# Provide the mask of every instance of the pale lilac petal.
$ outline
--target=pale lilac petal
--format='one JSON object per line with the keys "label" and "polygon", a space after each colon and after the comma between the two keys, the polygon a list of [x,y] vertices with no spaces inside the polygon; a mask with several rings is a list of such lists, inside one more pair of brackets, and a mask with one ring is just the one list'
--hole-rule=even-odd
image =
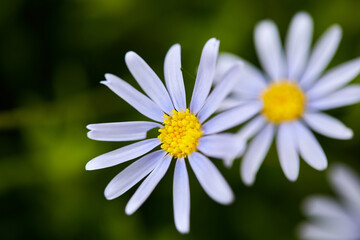
{"label": "pale lilac petal", "polygon": [[201,109],[198,114],[198,118],[201,123],[203,122],[214,113],[221,103],[224,100],[234,87],[238,79],[238,77],[241,73],[242,67],[240,64],[235,64],[224,76],[224,78],[213,90],[206,100],[204,105]]}
{"label": "pale lilac petal", "polygon": [[175,225],[177,229],[180,233],[188,233],[190,226],[190,196],[189,181],[186,166],[184,159],[178,159],[176,163],[174,174],[173,191],[173,197],[174,217]]}
{"label": "pale lilac petal", "polygon": [[156,74],[148,65],[143,59],[134,52],[130,52],[132,51],[126,53],[125,60],[127,65],[131,73],[135,79],[148,96],[165,112],[172,112],[173,108],[172,102],[168,93],[164,85]]}
{"label": "pale lilac petal", "polygon": [[143,155],[155,148],[157,146],[161,144],[160,140],[156,138],[152,138],[154,139],[149,139],[138,142],[131,144],[110,152],[101,155],[89,161],[86,165],[86,170],[93,170],[105,168],[113,166],[133,159]]}
{"label": "pale lilac petal", "polygon": [[241,175],[242,179],[246,185],[251,185],[254,183],[256,175],[269,149],[271,145],[274,135],[274,127],[272,124],[268,124],[252,141],[249,146],[242,161],[241,166]]}
{"label": "pale lilac petal", "polygon": [[129,141],[138,140],[146,138],[146,133],[150,130],[157,127],[163,127],[159,124],[154,122],[140,121],[134,121],[132,122],[123,122],[109,123],[91,124],[86,127],[90,130],[87,135],[90,139],[102,141]]}
{"label": "pale lilac petal", "polygon": [[260,111],[262,107],[262,103],[259,101],[253,101],[246,104],[241,105],[237,107],[230,109],[219,114],[208,121],[203,125],[202,129],[204,132],[204,134],[211,134],[223,131],[229,129],[238,125],[244,122],[252,117]]}
{"label": "pale lilac petal", "polygon": [[352,209],[360,212],[360,178],[356,175],[352,169],[344,165],[340,164],[336,164],[330,168],[329,173],[330,173],[329,177],[331,183],[333,187],[346,202],[350,204],[351,208]]}
{"label": "pale lilac petal", "polygon": [[245,140],[246,141],[253,137],[255,135],[265,126],[266,122],[266,121],[262,115],[260,115],[251,120],[247,123],[237,132],[237,136],[241,139]]}
{"label": "pale lilac petal", "polygon": [[327,159],[323,150],[318,142],[315,137],[308,128],[304,126],[301,122],[297,121],[298,122],[294,122],[294,124],[296,131],[297,141],[298,147],[300,154],[302,157],[309,165],[318,170],[323,170],[327,168]]}
{"label": "pale lilac petal", "polygon": [[338,139],[349,139],[353,137],[353,133],[351,129],[347,128],[343,123],[336,119],[326,114],[322,113],[315,113],[317,112],[309,113],[311,112],[304,114],[303,119],[304,117],[305,122],[315,131],[325,136]]}
{"label": "pale lilac petal", "polygon": [[293,18],[289,28],[288,33],[286,40],[286,53],[288,68],[288,79],[292,81],[297,81],[303,72],[307,62],[312,39],[313,29],[313,22],[311,16],[305,12],[301,12],[296,14]]}
{"label": "pale lilac petal", "polygon": [[174,44],[170,49],[167,54],[165,58],[164,69],[164,73],[166,85],[174,105],[177,111],[186,110],[186,97],[184,84],[183,77],[181,69],[181,52],[179,44]]}
{"label": "pale lilac petal", "polygon": [[237,98],[234,98],[231,97],[224,99],[219,106],[217,110],[217,112],[220,112],[231,109],[231,108],[236,107],[240,105],[245,104],[249,101],[247,100],[241,100]]}
{"label": "pale lilac petal", "polygon": [[314,224],[309,223],[300,225],[299,230],[300,239],[309,240],[354,240],[358,238],[358,234],[356,233],[356,229],[351,229],[350,227],[340,223],[336,221],[327,222],[319,223],[312,223]]}
{"label": "pale lilac petal", "polygon": [[111,74],[105,74],[106,81],[100,82],[105,85],[111,89],[115,93],[141,113],[145,116],[159,122],[163,121],[162,117],[164,113],[156,104],[147,97],[138,91],[129,84],[116,76]]}
{"label": "pale lilac petal", "polygon": [[241,155],[245,148],[245,142],[237,138],[236,138],[234,134],[226,133],[217,134],[205,136],[200,138],[198,143],[197,149],[206,155],[211,157],[218,158],[223,160],[226,166],[231,166],[232,163],[236,156]]}
{"label": "pale lilac petal", "polygon": [[306,94],[309,99],[317,99],[323,96],[325,96],[334,91],[344,86],[358,75],[360,71],[360,58],[347,62],[329,71],[314,84]]}
{"label": "pale lilac petal", "polygon": [[211,88],[215,74],[216,64],[219,46],[219,41],[212,37],[205,45],[203,49],[198,70],[194,88],[192,96],[190,105],[190,109],[191,113],[196,114],[200,110],[204,103],[206,98],[207,98]]}
{"label": "pale lilac petal", "polygon": [[318,196],[313,196],[306,199],[303,204],[302,208],[304,213],[310,217],[321,218],[325,220],[334,220],[343,222],[347,224],[351,224],[352,219],[347,215],[346,211],[342,208],[340,204],[330,197],[317,195]]}
{"label": "pale lilac petal", "polygon": [[325,110],[332,109],[345,106],[354,104],[360,102],[360,85],[356,85],[354,84],[355,85],[350,85],[341,89],[322,98],[311,101],[307,104],[309,109],[321,110]]}
{"label": "pale lilac petal", "polygon": [[222,53],[218,55],[217,63],[215,72],[214,83],[214,84],[218,84],[222,79],[223,81],[224,74],[232,67],[236,64],[241,63],[243,63],[242,62],[239,57],[233,54],[229,53]]}
{"label": "pale lilac petal", "polygon": [[160,160],[164,157],[166,153],[162,149],[157,151],[149,154],[141,158],[130,165],[117,175],[113,178],[107,186],[104,193],[106,198],[110,200],[120,196],[136,184],[153,170],[157,165]]}
{"label": "pale lilac petal", "polygon": [[149,175],[141,184],[129,201],[126,206],[125,210],[126,214],[130,215],[134,213],[147,199],[160,181],[163,177],[167,171],[169,167],[171,162],[172,156],[168,155],[167,155],[160,161],[154,169]]}
{"label": "pale lilac petal", "polygon": [[266,20],[261,22],[256,26],[254,34],[255,45],[259,59],[262,65],[266,72],[272,80],[276,81],[282,79],[286,77],[286,65],[284,55],[282,48],[278,30],[274,22]]}
{"label": "pale lilac petal", "polygon": [[327,66],[331,60],[335,53],[338,47],[339,43],[341,39],[342,33],[340,26],[334,25],[328,29],[316,43],[308,62],[307,66],[302,77],[301,76],[300,85],[304,88],[308,88],[317,79]]}
{"label": "pale lilac petal", "polygon": [[233,192],[228,184],[224,178],[214,164],[207,158],[203,155],[197,152],[193,152],[192,154],[188,156],[190,165],[202,187],[208,195],[210,197],[215,201],[221,204],[229,204],[233,202],[234,198]]}
{"label": "pale lilac petal", "polygon": [[294,181],[298,178],[299,172],[299,158],[296,146],[296,138],[295,134],[294,127],[291,123],[281,123],[279,126],[277,137],[276,139],[277,149],[281,166],[285,175],[290,181]]}

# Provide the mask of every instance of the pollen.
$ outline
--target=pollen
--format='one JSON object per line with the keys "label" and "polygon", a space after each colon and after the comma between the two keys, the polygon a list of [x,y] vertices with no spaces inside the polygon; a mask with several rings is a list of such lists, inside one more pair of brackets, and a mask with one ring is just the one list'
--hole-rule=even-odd
{"label": "pollen", "polygon": [[167,152],[174,157],[179,158],[185,157],[190,154],[197,149],[198,141],[202,134],[201,125],[198,120],[196,116],[190,113],[189,109],[186,109],[186,111],[179,111],[174,110],[169,114],[164,114],[164,127],[158,130],[160,133],[158,137],[162,143],[161,148]]}
{"label": "pollen", "polygon": [[262,113],[268,121],[277,124],[287,121],[292,121],[297,119],[301,117],[305,109],[306,97],[305,95],[298,85],[289,81],[284,80],[284,81],[275,82],[269,85],[261,94],[261,98],[263,102],[263,106]]}

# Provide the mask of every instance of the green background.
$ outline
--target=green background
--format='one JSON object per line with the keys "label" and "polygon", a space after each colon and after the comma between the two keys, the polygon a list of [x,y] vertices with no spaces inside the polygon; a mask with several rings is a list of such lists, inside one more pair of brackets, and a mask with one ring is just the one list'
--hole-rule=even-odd
{"label": "green background", "polygon": [[[174,42],[182,45],[182,65],[188,74],[184,74],[188,96],[191,92],[202,47],[209,38],[214,37],[220,39],[220,51],[229,51],[239,55],[258,65],[253,43],[253,28],[258,21],[267,18],[273,19],[278,25],[283,39],[292,16],[300,10],[307,10],[314,18],[315,26],[314,36],[316,40],[332,23],[339,23],[345,32],[339,50],[329,67],[360,56],[360,23],[359,19],[360,1],[353,0],[301,1],[254,1],[210,0],[206,1],[186,0],[179,1],[161,0],[154,1],[126,0],[56,0],[52,1],[30,0],[1,0],[0,5],[0,230],[0,239],[216,239],[296,239],[296,225],[305,219],[301,213],[300,204],[305,197],[315,193],[333,194],[326,179],[326,173],[314,170],[301,160],[299,180],[294,183],[288,181],[283,174],[274,147],[263,163],[254,186],[246,188],[239,178],[239,160],[228,170],[217,160],[213,160],[231,185],[236,195],[236,201],[230,206],[218,205],[207,196],[190,169],[191,207],[191,233],[183,236],[177,232],[173,222],[172,195],[172,182],[174,162],[164,178],[144,205],[133,216],[127,216],[123,210],[134,189],[114,200],[108,202],[103,195],[103,191],[108,182],[128,164],[123,164],[107,169],[87,172],[84,168],[87,161],[96,156],[126,144],[93,141],[87,138],[85,126],[90,123],[136,120],[146,119],[99,82],[104,79],[104,73],[113,73],[136,85],[124,62],[125,52],[132,50],[141,55],[162,79],[163,73],[163,61],[167,50]],[[317,136],[327,154],[329,163],[344,162],[360,172],[359,152],[360,132],[360,105],[329,111],[354,130],[355,135],[352,140],[342,141]],[[358,76],[354,81],[360,83]]]}

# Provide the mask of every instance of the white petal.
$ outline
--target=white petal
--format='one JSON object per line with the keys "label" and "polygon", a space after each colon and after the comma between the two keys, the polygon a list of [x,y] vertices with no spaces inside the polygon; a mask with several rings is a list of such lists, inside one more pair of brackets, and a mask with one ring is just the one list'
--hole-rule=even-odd
{"label": "white petal", "polygon": [[220,53],[218,57],[217,62],[214,80],[214,84],[216,84],[220,82],[223,78],[225,73],[232,67],[240,62],[242,62],[239,57],[233,54],[229,53]]}
{"label": "white petal", "polygon": [[351,205],[351,209],[355,210],[360,211],[360,178],[356,175],[352,169],[344,165],[340,164],[336,164],[330,168],[330,181],[335,190]]}
{"label": "white petal", "polygon": [[219,41],[212,37],[205,45],[203,49],[198,70],[194,88],[191,100],[190,106],[190,110],[193,114],[197,114],[203,105],[210,91],[215,74],[216,64],[219,46]]}
{"label": "white petal", "polygon": [[298,178],[299,170],[299,158],[298,153],[296,147],[296,140],[294,128],[292,123],[283,123],[279,125],[278,133],[276,141],[277,145],[277,149],[280,161],[281,166],[286,176],[290,181],[294,181]]}
{"label": "white petal", "polygon": [[302,207],[305,214],[311,217],[321,218],[325,220],[334,220],[343,222],[347,224],[351,223],[351,219],[347,214],[345,210],[340,206],[338,202],[329,197],[323,196],[313,196],[306,199]]}
{"label": "white petal", "polygon": [[203,122],[210,116],[214,113],[221,103],[234,87],[236,82],[237,82],[239,74],[241,74],[241,71],[242,67],[240,64],[236,64],[224,75],[224,79],[217,85],[211,93],[206,100],[204,105],[201,109],[198,114],[198,118],[200,122]]}
{"label": "white petal", "polygon": [[170,165],[172,157],[169,155],[167,155],[160,161],[154,169],[149,175],[142,183],[131,198],[127,204],[125,210],[126,214],[130,215],[134,213],[147,199],[160,181],[163,177],[167,171]]}
{"label": "white petal", "polygon": [[132,187],[152,171],[156,166],[161,159],[165,156],[165,152],[161,150],[157,151],[149,154],[141,158],[130,165],[117,175],[113,178],[107,186],[104,193],[106,198],[110,200],[120,196]]}
{"label": "white petal", "polygon": [[86,127],[91,131],[88,132],[88,136],[90,139],[102,141],[130,141],[144,139],[146,136],[147,131],[157,127],[163,127],[159,124],[154,122],[140,121],[134,121],[132,122],[125,122],[109,123],[91,124]]}
{"label": "white petal", "polygon": [[242,179],[246,185],[251,185],[254,183],[256,175],[269,149],[271,145],[274,135],[274,127],[272,124],[268,124],[252,141],[249,146],[242,161],[241,166],[241,175]]}
{"label": "white petal", "polygon": [[347,62],[333,69],[328,72],[315,83],[306,94],[309,99],[316,99],[326,95],[342,87],[355,78],[359,74],[360,70],[360,58]]}
{"label": "white petal", "polygon": [[260,115],[251,120],[245,125],[237,132],[237,136],[241,139],[245,140],[246,141],[253,137],[255,135],[265,126],[266,122],[266,121],[262,115]]}
{"label": "white petal", "polygon": [[255,45],[259,59],[263,67],[272,80],[279,80],[286,77],[286,65],[282,48],[278,30],[276,26],[271,20],[266,20],[261,22],[256,26],[254,34]]}
{"label": "white petal", "polygon": [[152,139],[149,139],[134,143],[115,150],[101,155],[89,161],[86,165],[86,170],[93,170],[105,168],[113,166],[131,160],[140,156],[150,151],[157,146],[162,143],[156,138]]}
{"label": "white petal", "polygon": [[260,111],[262,107],[262,103],[259,101],[253,101],[246,104],[230,109],[219,114],[208,121],[203,125],[202,129],[204,132],[204,134],[211,134],[223,131],[229,129],[238,125],[244,122],[256,114]]}
{"label": "white petal", "polygon": [[360,85],[356,85],[354,84],[343,88],[329,95],[319,99],[311,101],[306,105],[310,109],[321,110],[325,110],[332,109],[349,105],[354,104],[360,102]]}
{"label": "white petal", "polygon": [[207,158],[203,155],[197,152],[193,152],[192,154],[188,156],[190,165],[202,187],[208,195],[210,197],[215,201],[221,204],[229,204],[233,202],[234,198],[233,192],[228,184],[224,178],[214,164]]}
{"label": "white petal", "polygon": [[166,85],[172,100],[175,108],[179,111],[186,109],[186,97],[184,84],[183,77],[181,69],[181,60],[180,45],[175,43],[169,50],[165,58],[164,69],[164,73]]}
{"label": "white petal", "polygon": [[304,12],[300,12],[295,15],[290,25],[286,41],[286,54],[288,66],[288,76],[289,80],[298,80],[302,73],[305,67],[308,57],[312,39],[313,29],[313,23],[312,19],[308,13]]}
{"label": "white petal", "polygon": [[358,234],[356,233],[356,229],[352,229],[347,226],[346,226],[340,222],[321,222],[323,223],[308,224],[304,224],[300,225],[299,231],[300,239],[313,240],[354,240],[359,238]]}
{"label": "white petal", "polygon": [[229,97],[229,98],[224,99],[219,106],[217,110],[217,112],[220,112],[231,109],[231,108],[236,107],[240,105],[245,104],[249,101],[245,100],[240,100],[236,98]]}
{"label": "white petal", "polygon": [[105,85],[111,89],[115,93],[141,113],[145,116],[159,122],[163,121],[162,117],[164,113],[156,104],[147,97],[138,91],[129,84],[116,76],[111,74],[105,74],[106,81],[100,82]]}
{"label": "white petal", "polygon": [[315,113],[306,113],[303,117],[306,123],[315,131],[325,136],[338,139],[349,139],[353,137],[353,133],[351,129],[347,128],[343,123],[336,119],[326,114],[322,113],[317,113],[313,112]]}
{"label": "white petal", "polygon": [[231,166],[234,159],[244,151],[245,145],[244,141],[240,140],[241,139],[236,138],[234,134],[226,133],[219,134],[204,136],[199,139],[199,144],[197,147],[201,152],[208,156],[221,159],[223,160],[226,166]]}
{"label": "white petal", "polygon": [[334,25],[328,29],[316,43],[308,62],[307,66],[303,75],[300,81],[300,85],[304,88],[308,88],[320,75],[327,66],[331,60],[335,53],[338,47],[339,43],[341,39],[342,33],[340,26]]}
{"label": "white petal", "polygon": [[298,122],[294,122],[294,125],[296,130],[297,142],[299,151],[302,157],[309,165],[318,170],[323,170],[327,168],[327,159],[323,150],[318,142],[315,137],[308,128],[304,126],[301,122],[297,121]]}
{"label": "white petal", "polygon": [[188,174],[186,169],[186,165],[184,159],[178,159],[176,163],[174,174],[173,187],[173,197],[174,217],[175,225],[177,229],[180,233],[189,233],[190,217],[190,194]]}
{"label": "white petal", "polygon": [[163,84],[156,74],[148,65],[143,59],[134,52],[129,51],[125,56],[125,60],[128,67],[131,73],[135,79],[148,96],[165,112],[172,112],[173,108],[172,102],[168,93]]}

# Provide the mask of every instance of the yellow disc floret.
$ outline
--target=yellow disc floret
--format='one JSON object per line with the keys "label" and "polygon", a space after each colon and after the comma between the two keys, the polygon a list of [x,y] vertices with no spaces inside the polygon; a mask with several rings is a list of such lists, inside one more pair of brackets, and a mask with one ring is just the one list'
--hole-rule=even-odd
{"label": "yellow disc floret", "polygon": [[197,149],[198,141],[202,134],[201,125],[198,120],[196,116],[190,113],[189,109],[183,112],[179,112],[174,110],[168,115],[164,113],[164,127],[159,130],[160,134],[158,137],[162,142],[161,148],[163,149],[171,155],[177,158],[185,157]]}
{"label": "yellow disc floret", "polygon": [[268,121],[272,122],[276,124],[286,121],[291,121],[297,119],[301,117],[305,109],[306,98],[305,95],[298,85],[289,81],[281,81],[270,84],[261,94],[261,98],[263,102],[263,107],[262,112]]}

